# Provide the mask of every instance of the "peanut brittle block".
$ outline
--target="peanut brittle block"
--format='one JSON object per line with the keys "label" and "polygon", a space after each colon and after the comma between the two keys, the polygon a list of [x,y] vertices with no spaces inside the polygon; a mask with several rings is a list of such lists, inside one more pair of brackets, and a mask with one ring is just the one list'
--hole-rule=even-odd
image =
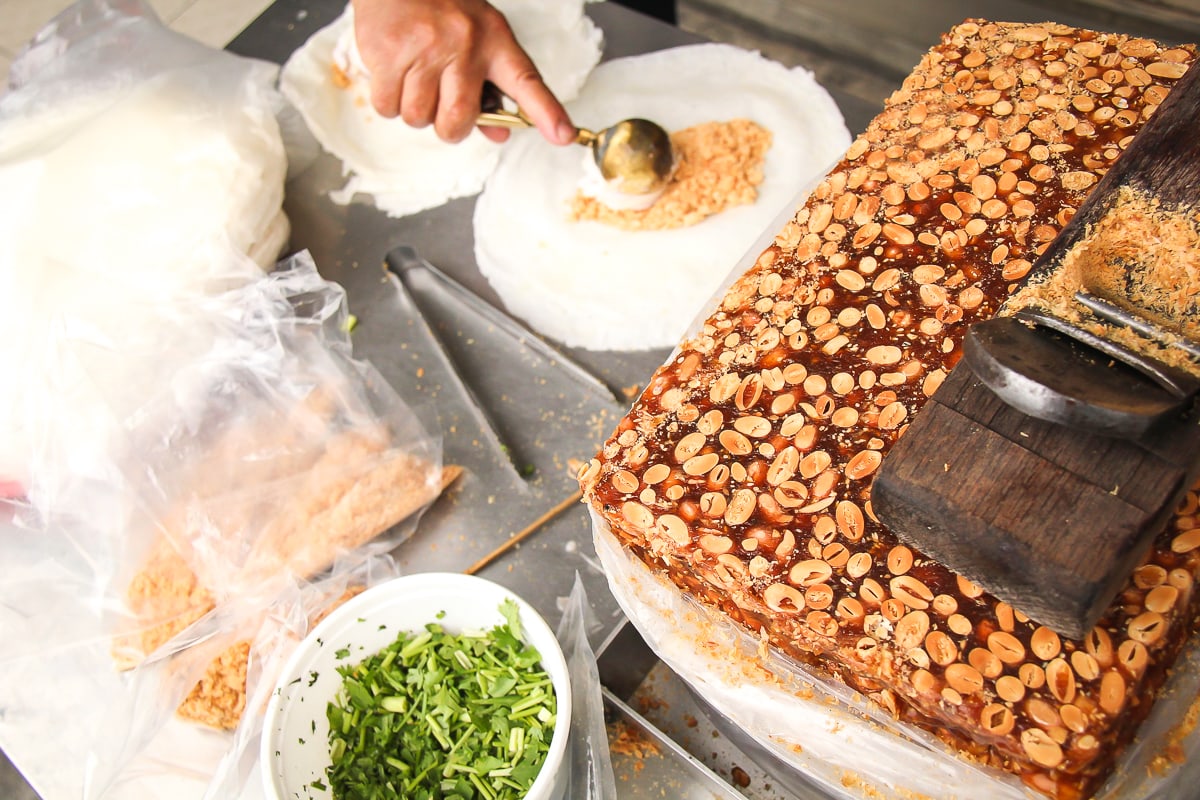
{"label": "peanut brittle block", "polygon": [[591,508],[633,554],[710,609],[717,609],[786,654],[861,691],[900,719],[932,731],[963,755],[1011,773],[1055,799],[1088,797],[1104,782],[1149,709],[1196,620],[1195,574],[1200,565],[1200,521],[1194,489],[1102,621],[1081,641],[1066,640],[905,545],[872,516],[871,477],[908,422],[958,361],[966,327],[993,314],[1194,59],[1196,49],[1051,24],[1031,25],[967,21],[930,51],[834,169],[700,327],[655,374],[629,414],[579,477]]}

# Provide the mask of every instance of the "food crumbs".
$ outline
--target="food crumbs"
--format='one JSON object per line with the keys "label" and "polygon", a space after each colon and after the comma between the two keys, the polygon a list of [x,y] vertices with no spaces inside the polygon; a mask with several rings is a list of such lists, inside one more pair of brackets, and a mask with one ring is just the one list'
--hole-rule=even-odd
{"label": "food crumbs", "polygon": [[633,767],[636,772],[640,772],[645,766],[644,759],[649,756],[656,756],[661,754],[657,744],[646,737],[640,729],[629,725],[624,720],[618,720],[607,726],[607,731],[611,752],[636,759]]}
{"label": "food crumbs", "polygon": [[330,76],[334,86],[339,89],[346,89],[350,87],[351,81],[349,75],[336,64],[332,64]]}

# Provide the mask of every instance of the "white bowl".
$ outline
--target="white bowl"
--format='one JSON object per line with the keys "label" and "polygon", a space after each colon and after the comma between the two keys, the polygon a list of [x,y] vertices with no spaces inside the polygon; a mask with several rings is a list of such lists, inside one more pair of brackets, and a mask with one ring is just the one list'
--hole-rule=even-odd
{"label": "white bowl", "polygon": [[[553,631],[530,605],[504,587],[474,576],[452,573],[422,573],[401,577],[369,589],[340,606],[309,633],[289,659],[268,704],[261,741],[260,756],[265,794],[272,800],[320,800],[333,797],[330,791],[312,786],[314,780],[327,783],[326,770],[330,763],[326,709],[343,683],[337,667],[355,664],[393,642],[401,631],[420,631],[425,624],[436,621],[452,634],[467,629],[489,629],[505,621],[498,608],[505,598],[516,602],[525,639],[542,654],[541,665],[550,676],[556,694],[557,720],[543,767],[528,792],[525,800],[559,800],[565,791],[567,762],[565,755],[571,719],[571,695],[568,667]],[[340,659],[336,653],[346,647],[352,655]]]}

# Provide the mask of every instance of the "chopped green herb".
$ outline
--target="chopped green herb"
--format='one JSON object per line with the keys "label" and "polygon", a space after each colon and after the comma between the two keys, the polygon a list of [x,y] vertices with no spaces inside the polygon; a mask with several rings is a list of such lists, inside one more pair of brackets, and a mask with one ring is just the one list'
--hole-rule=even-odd
{"label": "chopped green herb", "polygon": [[335,657],[340,660],[348,657],[350,653],[349,648],[342,647],[335,652]]}
{"label": "chopped green herb", "polygon": [[331,762],[325,777],[335,800],[378,800],[401,797],[411,800],[516,800],[525,796],[544,762],[556,721],[557,704],[551,680],[540,665],[541,655],[523,640],[517,605],[508,599],[499,608],[506,621],[491,630],[449,634],[435,621],[416,633],[402,632],[394,642],[357,665],[337,667],[344,680],[340,692],[327,708]]}
{"label": "chopped green herb", "polygon": [[513,637],[520,639],[523,635],[523,631],[520,623],[519,610],[515,602],[510,599],[506,599],[500,606],[500,611],[502,615],[506,620],[508,629]]}

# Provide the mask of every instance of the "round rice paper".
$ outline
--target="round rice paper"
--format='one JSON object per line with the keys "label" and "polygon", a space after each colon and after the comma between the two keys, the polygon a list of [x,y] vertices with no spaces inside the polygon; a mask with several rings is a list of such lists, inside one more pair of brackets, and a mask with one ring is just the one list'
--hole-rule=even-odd
{"label": "round rice paper", "polygon": [[[391,217],[401,217],[442,205],[449,200],[478,193],[497,162],[502,147],[475,130],[460,144],[447,144],[438,138],[432,126],[420,129],[409,127],[400,117],[389,119],[378,114],[370,104],[369,75],[364,69],[354,41],[352,8],[349,4],[338,19],[309,38],[286,62],[281,73],[281,91],[303,116],[311,132],[324,149],[341,160],[347,183],[329,196],[339,204],[349,203],[358,195],[366,196]],[[493,0],[552,90],[562,101],[574,98],[602,54],[602,33],[583,12],[583,0]]]}
{"label": "round rice paper", "polygon": [[522,131],[510,141],[479,198],[474,215],[475,252],[478,265],[510,311],[542,333],[565,344],[595,350],[640,350],[675,345],[741,258],[775,220],[795,202],[798,193],[824,175],[850,144],[850,137],[836,103],[807,70],[780,65],[750,51],[724,44],[700,44],[615,60],[597,66],[576,100],[566,105],[577,125],[596,130],[628,118],[644,116],[672,132],[705,122],[746,118],[766,128],[773,134],[755,204],[731,208],[688,228],[630,232],[595,221],[572,222],[569,205],[584,177],[582,147],[553,147],[532,131]]}

